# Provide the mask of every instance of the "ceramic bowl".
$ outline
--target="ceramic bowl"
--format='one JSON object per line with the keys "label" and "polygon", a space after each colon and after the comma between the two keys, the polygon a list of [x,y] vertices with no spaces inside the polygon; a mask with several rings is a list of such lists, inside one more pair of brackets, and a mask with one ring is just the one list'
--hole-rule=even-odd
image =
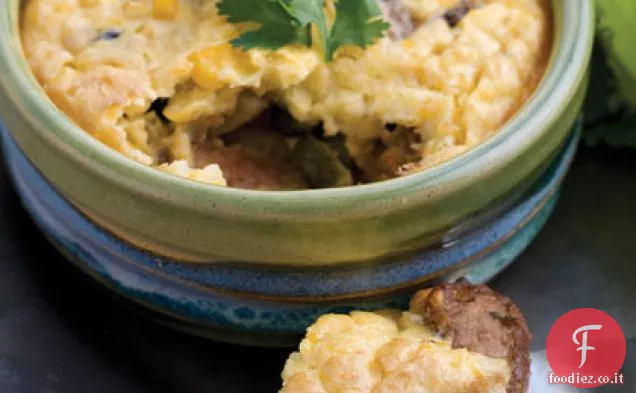
{"label": "ceramic bowl", "polygon": [[185,264],[141,250],[115,237],[85,217],[56,191],[24,155],[6,130],[2,130],[3,153],[10,174],[26,209],[51,242],[75,264],[109,288],[151,310],[150,316],[158,321],[187,332],[229,342],[263,346],[277,346],[296,345],[300,335],[323,313],[386,308],[406,308],[412,292],[423,287],[463,277],[474,283],[485,283],[504,269],[526,248],[546,221],[555,206],[560,184],[573,158],[580,135],[580,121],[565,146],[543,174],[522,197],[499,211],[476,230],[463,234],[454,244],[433,248],[393,263],[312,269],[266,269],[234,264]]}
{"label": "ceramic bowl", "polygon": [[0,118],[5,160],[26,208],[53,243],[83,269],[117,291],[153,309],[183,329],[231,341],[265,345],[288,342],[321,313],[356,308],[400,307],[413,289],[459,275],[468,276],[475,281],[486,281],[507,265],[529,243],[552,210],[559,183],[567,169],[578,138],[573,129],[587,86],[588,67],[594,31],[593,3],[576,0],[554,0],[555,44],[546,75],[532,98],[495,136],[463,155],[421,173],[369,185],[335,189],[282,192],[263,192],[216,187],[183,179],[135,163],[101,144],[77,127],[46,98],[32,76],[22,54],[17,31],[20,0],[6,0],[0,7]]}

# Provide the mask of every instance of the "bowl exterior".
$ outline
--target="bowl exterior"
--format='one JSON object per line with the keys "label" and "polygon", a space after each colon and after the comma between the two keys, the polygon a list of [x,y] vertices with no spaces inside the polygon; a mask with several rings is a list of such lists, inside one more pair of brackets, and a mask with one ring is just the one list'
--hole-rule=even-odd
{"label": "bowl exterior", "polygon": [[317,269],[279,271],[251,265],[185,264],[141,250],[113,236],[88,219],[57,192],[22,152],[7,130],[1,132],[3,153],[9,171],[23,204],[36,223],[56,247],[86,273],[116,292],[140,305],[156,320],[189,332],[225,341],[253,345],[275,346],[293,344],[320,315],[330,312],[347,312],[354,309],[371,310],[386,308],[405,308],[414,290],[463,276],[476,283],[486,282],[507,267],[532,240],[546,221],[555,206],[559,186],[573,158],[580,133],[578,128],[543,174],[518,201],[500,210],[477,231],[463,233],[452,246],[431,250],[413,256],[398,263],[356,266],[348,268]]}
{"label": "bowl exterior", "polygon": [[535,97],[498,135],[469,153],[429,171],[399,179],[342,190],[318,190],[288,193],[261,193],[214,187],[179,179],[133,162],[108,149],[77,128],[44,97],[21,55],[18,30],[19,0],[7,0],[0,7],[0,118],[20,149],[61,196],[106,231],[137,247],[174,260],[193,262],[236,262],[282,266],[305,266],[346,264],[356,262],[389,262],[403,259],[405,254],[416,253],[441,242],[451,242],[454,231],[472,222],[466,218],[519,196],[545,168],[563,143],[579,111],[587,86],[587,70],[593,34],[593,4],[577,0],[554,0],[556,46],[552,62]]}

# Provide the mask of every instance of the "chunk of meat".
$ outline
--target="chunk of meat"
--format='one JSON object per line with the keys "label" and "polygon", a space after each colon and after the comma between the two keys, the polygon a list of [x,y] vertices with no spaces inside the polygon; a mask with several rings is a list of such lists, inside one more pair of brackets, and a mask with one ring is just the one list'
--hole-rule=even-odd
{"label": "chunk of meat", "polygon": [[403,4],[401,0],[380,0],[379,4],[383,12],[385,19],[391,26],[388,32],[390,38],[397,40],[407,38],[412,34],[415,28],[413,21],[409,12]]}
{"label": "chunk of meat", "polygon": [[521,312],[511,300],[483,285],[474,285],[462,281],[422,291],[416,294],[411,301],[411,311],[423,315],[426,321],[441,334],[451,339],[454,348],[463,348],[492,357],[508,359],[512,372],[506,393],[526,393],[528,388],[530,372],[530,361],[529,350],[531,335]]}
{"label": "chunk of meat", "polygon": [[286,190],[305,189],[309,187],[302,177],[295,169],[251,151],[251,150],[237,145],[214,150],[203,148],[197,149],[195,155],[197,159],[197,168],[214,163],[219,165],[229,186],[239,188],[261,190]]}

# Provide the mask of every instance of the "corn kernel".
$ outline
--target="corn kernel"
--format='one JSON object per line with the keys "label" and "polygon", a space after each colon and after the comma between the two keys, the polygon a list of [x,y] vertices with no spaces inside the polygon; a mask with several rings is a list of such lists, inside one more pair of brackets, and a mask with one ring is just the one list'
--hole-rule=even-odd
{"label": "corn kernel", "polygon": [[79,3],[81,7],[86,8],[90,8],[95,7],[99,4],[99,0],[80,0]]}
{"label": "corn kernel", "polygon": [[169,20],[174,19],[177,13],[178,4],[178,0],[154,0],[153,17],[159,20]]}
{"label": "corn kernel", "polygon": [[222,88],[230,85],[237,86],[254,85],[256,75],[258,70],[251,62],[249,55],[240,49],[235,48],[230,44],[226,43],[205,48],[189,56],[189,60],[193,63],[192,79],[196,84],[205,89],[214,90]]}
{"label": "corn kernel", "polygon": [[409,38],[402,40],[402,46],[406,49],[413,49],[415,46],[415,42],[411,39],[407,39]]}
{"label": "corn kernel", "polygon": [[196,84],[205,89],[214,90],[224,87],[227,84],[219,77],[218,70],[222,67],[223,63],[227,61],[230,55],[231,47],[227,44],[208,47],[190,55],[189,60],[193,62],[192,79]]}

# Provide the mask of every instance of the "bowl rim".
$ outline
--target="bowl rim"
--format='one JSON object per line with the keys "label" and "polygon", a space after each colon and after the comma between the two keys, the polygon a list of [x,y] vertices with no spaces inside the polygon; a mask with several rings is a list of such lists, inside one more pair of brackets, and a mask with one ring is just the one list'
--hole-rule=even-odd
{"label": "bowl rim", "polygon": [[31,72],[22,50],[18,24],[22,0],[9,0],[0,7],[0,86],[17,111],[47,143],[83,166],[135,193],[150,195],[157,199],[202,211],[222,207],[243,209],[243,214],[266,212],[270,215],[302,213],[317,216],[337,216],[345,211],[349,217],[356,212],[364,214],[379,208],[398,205],[403,207],[422,200],[439,196],[467,180],[469,173],[490,173],[507,158],[503,154],[520,150],[556,122],[585,77],[594,37],[594,3],[575,0],[552,0],[554,18],[553,45],[549,63],[541,82],[524,106],[491,137],[466,152],[428,169],[405,176],[369,184],[337,188],[290,191],[271,191],[249,190],[206,184],[170,174],[140,163],[105,145],[78,126],[60,110],[47,97]]}

